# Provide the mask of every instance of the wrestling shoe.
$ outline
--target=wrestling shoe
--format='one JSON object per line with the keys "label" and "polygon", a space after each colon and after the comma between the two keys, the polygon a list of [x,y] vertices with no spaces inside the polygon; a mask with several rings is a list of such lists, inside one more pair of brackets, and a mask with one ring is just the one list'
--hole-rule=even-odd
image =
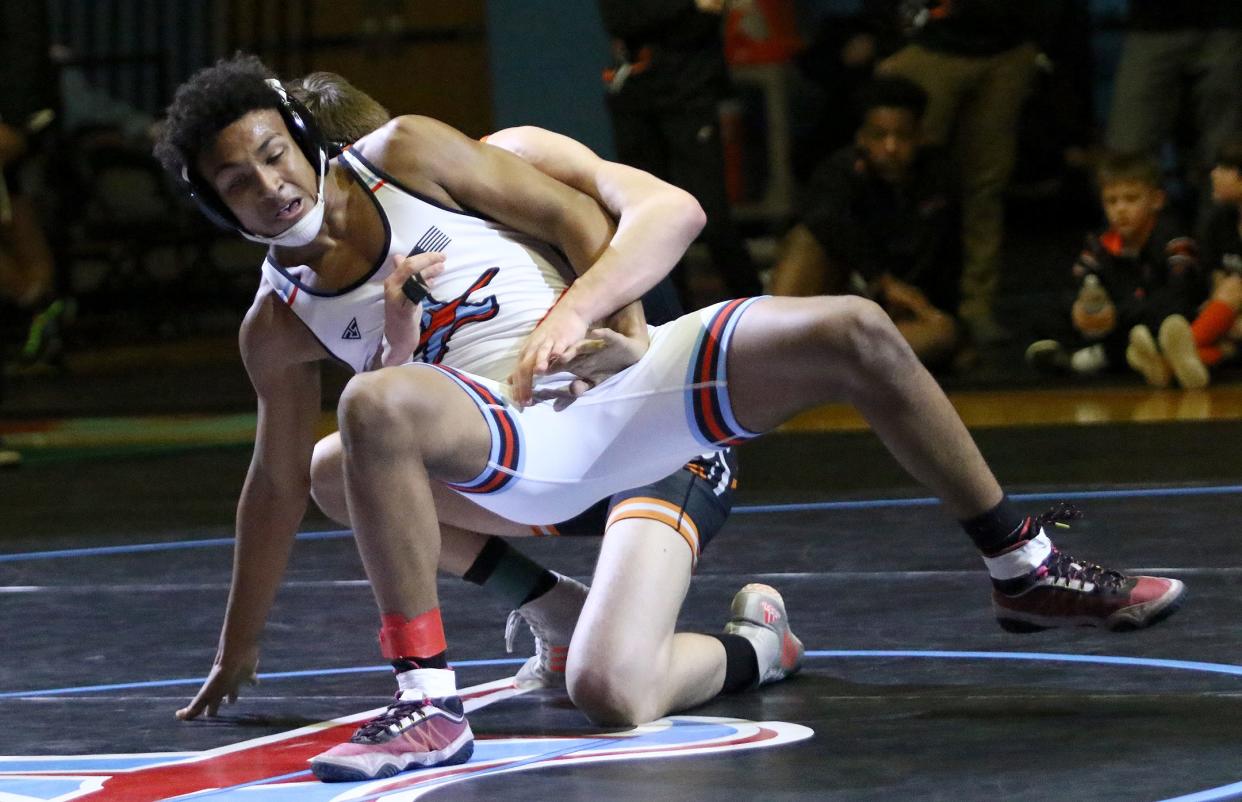
{"label": "wrestling shoe", "polygon": [[1201,360],[1190,324],[1183,315],[1172,315],[1165,319],[1160,326],[1158,334],[1159,345],[1164,357],[1181,387],[1188,389],[1200,389],[1206,387],[1210,380],[1208,369]]}
{"label": "wrestling shoe", "polygon": [[773,588],[764,584],[753,583],[745,586],[734,596],[731,606],[731,619],[724,628],[725,633],[746,638],[753,646],[757,655],[759,674],[758,685],[780,681],[800,670],[804,652],[804,644],[791,632],[782,596]]}
{"label": "wrestling shoe", "polygon": [[562,688],[566,686],[565,672],[567,656],[572,635],[589,590],[587,586],[569,577],[557,574],[558,582],[552,589],[538,598],[511,612],[507,620],[505,638],[507,652],[512,653],[519,624],[524,621],[529,627],[535,639],[535,655],[528,659],[515,676],[515,686],[523,689],[546,688]]}
{"label": "wrestling shoe", "polygon": [[383,713],[360,727],[349,740],[311,759],[311,771],[322,782],[352,782],[386,778],[410,769],[456,765],[467,761],[473,753],[474,740],[460,697],[456,695],[429,698],[421,690],[403,689]]}
{"label": "wrestling shoe", "polygon": [[[1006,554],[1024,552],[1046,555],[1033,570],[1009,579],[993,579],[993,608],[1000,626],[1009,632],[1024,633],[1065,626],[1094,626],[1116,631],[1134,630],[1155,624],[1175,612],[1184,600],[1185,588],[1180,580],[1146,576],[1132,576],[1077,559],[1057,549],[1044,533],[1044,527],[1082,516],[1075,508],[1062,506],[1035,518],[1028,518],[1024,525],[1036,534]],[[996,560],[1006,560],[1004,554]]]}

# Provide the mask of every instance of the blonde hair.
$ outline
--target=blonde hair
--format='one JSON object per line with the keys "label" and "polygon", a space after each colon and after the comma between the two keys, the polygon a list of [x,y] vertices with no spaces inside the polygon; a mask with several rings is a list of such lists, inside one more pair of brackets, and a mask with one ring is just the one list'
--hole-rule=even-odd
{"label": "blonde hair", "polygon": [[344,77],[332,72],[318,71],[287,83],[286,90],[307,107],[324,137],[330,142],[346,144],[354,142],[387,123],[391,118],[389,111],[376,100],[347,81]]}

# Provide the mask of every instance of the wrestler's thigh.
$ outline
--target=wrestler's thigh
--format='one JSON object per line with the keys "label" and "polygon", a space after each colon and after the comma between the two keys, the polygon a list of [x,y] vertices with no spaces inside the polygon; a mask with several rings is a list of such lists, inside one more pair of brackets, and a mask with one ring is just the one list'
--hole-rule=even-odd
{"label": "wrestler's thigh", "polygon": [[680,534],[669,526],[645,518],[614,522],[603,541],[590,592],[576,628],[568,658],[568,670],[572,675],[576,669],[600,665],[616,666],[630,660],[648,661],[672,639],[679,611],[690,583],[693,561],[690,548]]}
{"label": "wrestler's thigh", "polygon": [[729,399],[738,422],[756,433],[769,430],[811,405],[843,400],[850,383],[857,380],[858,370],[852,355],[858,353],[858,344],[870,338],[877,328],[893,328],[886,314],[873,302],[851,296],[822,296],[803,298],[762,298],[748,308],[738,321],[731,340],[727,360]]}
{"label": "wrestler's thigh", "polygon": [[[506,536],[527,536],[535,534],[530,527],[510,521],[486,510],[438,482],[431,482],[431,489],[437,512],[437,518],[442,522],[473,532]],[[340,434],[335,432],[321,439],[315,447],[312,474],[315,501],[323,507],[334,507],[345,511],[343,465],[343,453]],[[331,515],[333,510],[324,509]]]}

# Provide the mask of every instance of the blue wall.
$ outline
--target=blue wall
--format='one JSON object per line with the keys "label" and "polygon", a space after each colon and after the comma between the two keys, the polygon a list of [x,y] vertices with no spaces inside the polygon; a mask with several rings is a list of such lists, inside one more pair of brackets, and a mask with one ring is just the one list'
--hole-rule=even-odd
{"label": "blue wall", "polygon": [[587,144],[608,159],[615,153],[610,126],[604,104],[600,71],[608,62],[608,45],[594,0],[489,0],[487,4],[488,43],[496,129],[529,123],[563,133]]}

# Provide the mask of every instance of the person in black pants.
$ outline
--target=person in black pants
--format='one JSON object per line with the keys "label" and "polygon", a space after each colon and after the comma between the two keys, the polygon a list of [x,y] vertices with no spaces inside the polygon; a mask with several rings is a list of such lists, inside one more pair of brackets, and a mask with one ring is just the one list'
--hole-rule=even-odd
{"label": "person in black pants", "polygon": [[[719,128],[718,104],[730,91],[730,81],[724,57],[720,17],[725,0],[599,0],[605,29],[611,37],[616,66],[604,72],[608,105],[620,161],[653,174],[693,194],[707,214],[707,223],[700,238],[705,244],[731,298],[758,294],[762,291],[755,265],[730,217]],[[684,268],[673,272],[683,302],[687,301]]]}

